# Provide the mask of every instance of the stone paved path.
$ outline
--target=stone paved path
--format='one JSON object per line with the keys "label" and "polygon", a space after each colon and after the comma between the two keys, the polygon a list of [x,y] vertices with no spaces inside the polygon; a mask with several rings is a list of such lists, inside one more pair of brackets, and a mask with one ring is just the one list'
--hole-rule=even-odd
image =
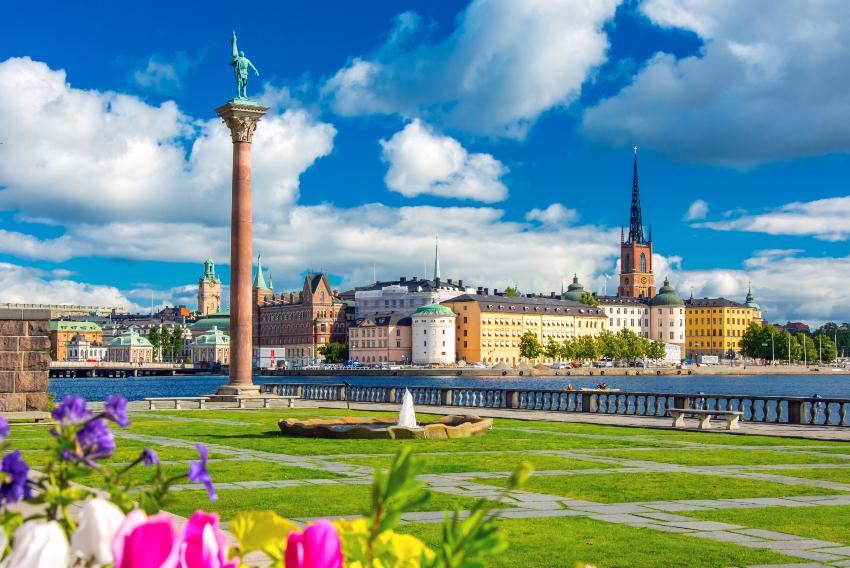
{"label": "stone paved path", "polygon": [[[850,506],[850,484],[781,475],[783,469],[850,469],[850,453],[819,453],[820,446],[731,446],[695,440],[668,440],[646,436],[624,436],[558,432],[536,429],[531,425],[527,428],[504,428],[529,433],[591,439],[663,443],[663,448],[627,448],[420,453],[419,456],[502,454],[509,453],[538,454],[593,462],[615,466],[608,468],[536,471],[534,475],[590,475],[599,476],[639,472],[709,474],[733,479],[747,479],[841,491],[847,494],[763,498],[679,500],[620,503],[600,503],[529,491],[512,491],[505,500],[512,508],[501,509],[501,517],[509,519],[579,516],[601,521],[674,533],[747,547],[766,549],[800,559],[801,563],[784,567],[850,566],[850,548],[847,544],[809,538],[728,523],[702,520],[688,515],[688,511],[698,511],[772,507]],[[208,444],[209,451],[234,459],[257,461],[322,470],[343,476],[338,478],[271,481],[246,480],[216,484],[219,489],[246,489],[316,485],[365,485],[371,483],[372,467],[342,463],[346,458],[385,458],[391,454],[345,454],[301,456],[251,450],[220,444]],[[801,463],[758,465],[684,465],[640,459],[643,452],[677,450],[695,451],[723,449],[745,454],[750,451],[780,451],[795,458],[825,456],[838,459],[847,459],[847,463]],[[496,500],[503,491],[499,487],[478,483],[475,479],[506,478],[510,472],[487,472],[420,475],[420,479],[434,492]],[[195,443],[180,439],[121,431],[115,433],[121,437],[163,446],[193,448]],[[444,512],[412,512],[404,515],[403,522],[433,523],[442,522]],[[243,426],[251,423],[189,415],[171,419]],[[602,416],[602,423],[620,425],[618,418],[626,418],[630,423],[634,417]],[[553,414],[562,419],[573,415],[530,412],[528,417],[544,415],[548,420]],[[196,483],[174,486],[177,491],[200,489]],[[833,435],[814,432],[814,439],[836,439]],[[425,413],[446,409],[422,408]],[[313,519],[301,518],[294,521],[305,523]],[[506,417],[517,418],[511,411]],[[488,415],[501,415],[499,410]],[[747,424],[745,428],[760,426]]]}

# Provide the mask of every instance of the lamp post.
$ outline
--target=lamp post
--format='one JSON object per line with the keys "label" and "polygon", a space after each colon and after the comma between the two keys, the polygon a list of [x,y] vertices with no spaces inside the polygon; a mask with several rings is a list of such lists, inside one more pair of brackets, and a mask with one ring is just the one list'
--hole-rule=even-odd
{"label": "lamp post", "polygon": [[763,341],[762,346],[766,348],[767,347],[767,343],[765,341],[764,343]]}

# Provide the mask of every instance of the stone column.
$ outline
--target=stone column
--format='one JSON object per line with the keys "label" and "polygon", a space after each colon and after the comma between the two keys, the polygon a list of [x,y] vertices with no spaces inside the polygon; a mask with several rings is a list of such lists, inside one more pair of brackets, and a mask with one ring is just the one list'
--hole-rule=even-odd
{"label": "stone column", "polygon": [[49,404],[46,392],[48,386],[50,357],[48,351],[50,344],[48,336],[50,311],[46,310],[2,309],[0,313],[0,412],[38,411],[45,410]]}
{"label": "stone column", "polygon": [[229,396],[257,394],[260,388],[252,384],[252,280],[252,237],[251,148],[252,138],[258,122],[268,109],[248,101],[233,100],[215,110],[230,130],[233,144],[232,206],[231,225],[230,331],[231,347],[228,385],[221,387],[216,394],[224,400]]}

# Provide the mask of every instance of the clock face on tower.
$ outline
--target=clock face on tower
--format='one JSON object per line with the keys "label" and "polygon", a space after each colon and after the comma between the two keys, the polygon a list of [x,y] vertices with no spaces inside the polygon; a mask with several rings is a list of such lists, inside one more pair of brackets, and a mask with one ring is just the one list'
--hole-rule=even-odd
{"label": "clock face on tower", "polygon": [[647,282],[647,278],[645,277],[643,277],[641,282],[643,283],[641,284],[646,284]]}

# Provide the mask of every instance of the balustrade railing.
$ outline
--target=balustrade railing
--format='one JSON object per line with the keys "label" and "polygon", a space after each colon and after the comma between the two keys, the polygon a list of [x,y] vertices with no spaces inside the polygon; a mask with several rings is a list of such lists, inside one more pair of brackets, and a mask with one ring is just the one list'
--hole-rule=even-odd
{"label": "balustrade railing", "polygon": [[320,400],[400,404],[405,388],[411,392],[415,405],[552,411],[664,417],[670,408],[688,408],[700,410],[741,411],[743,420],[753,422],[812,425],[850,426],[850,399],[810,397],[754,396],[744,395],[638,392],[595,390],[576,391],[552,389],[530,389],[461,387],[393,386],[300,383],[268,383],[262,386],[263,391],[284,396],[296,396],[306,400]]}

